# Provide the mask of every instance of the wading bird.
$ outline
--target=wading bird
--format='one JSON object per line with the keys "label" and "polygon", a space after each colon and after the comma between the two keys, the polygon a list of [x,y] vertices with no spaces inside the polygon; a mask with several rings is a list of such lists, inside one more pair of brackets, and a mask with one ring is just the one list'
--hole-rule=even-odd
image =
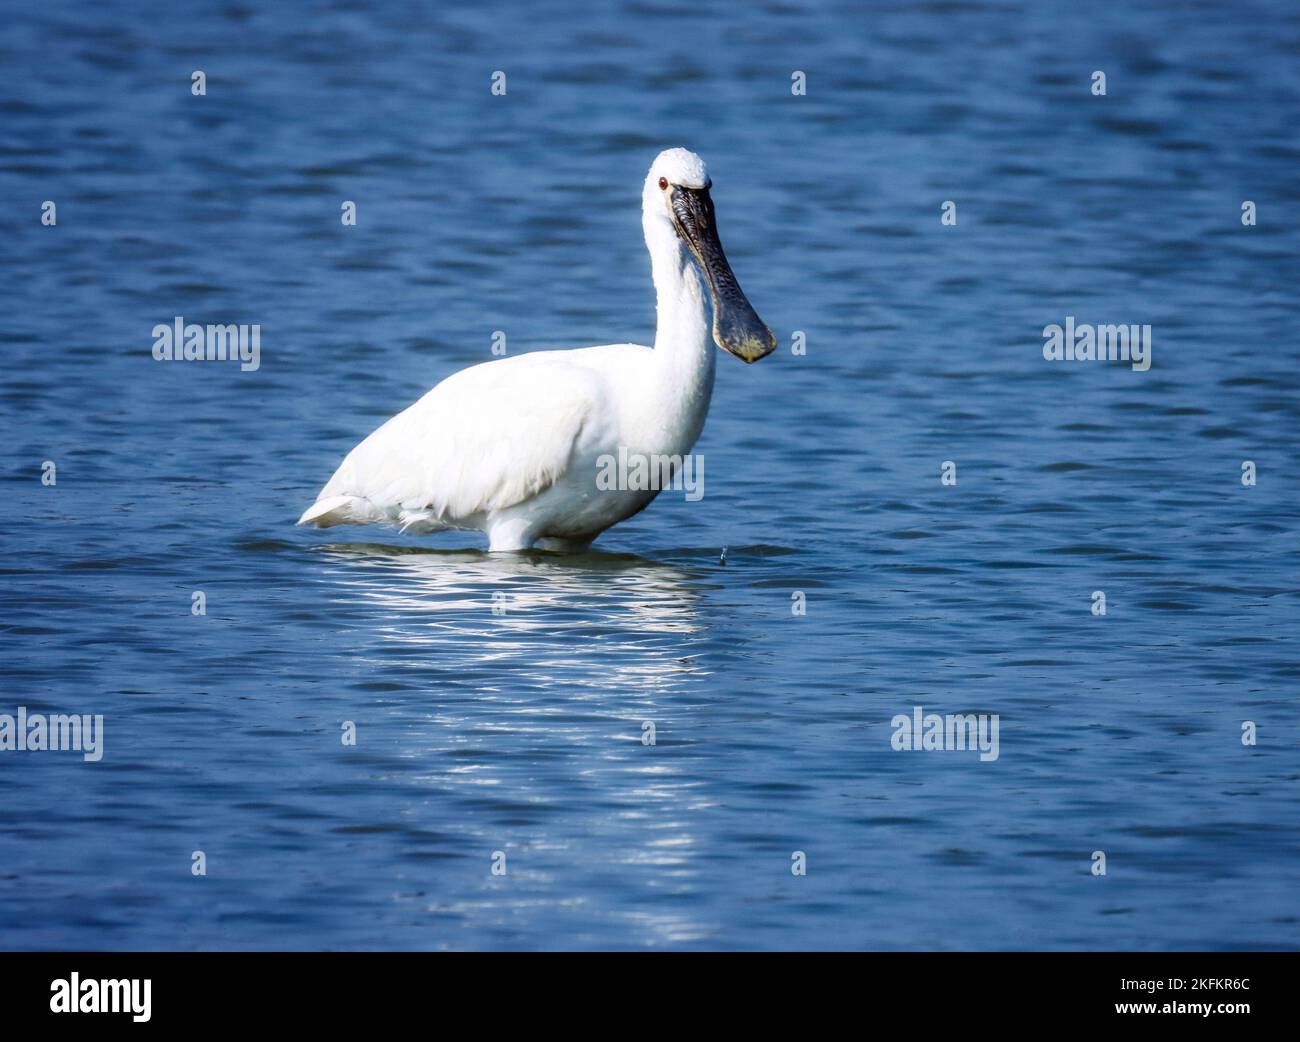
{"label": "wading bird", "polygon": [[[776,341],[740,289],[719,241],[705,164],[695,153],[676,147],[660,153],[649,170],[642,193],[642,220],[657,298],[655,347],[625,344],[535,352],[481,363],[453,374],[354,448],[297,523],[326,527],[344,524],[390,523],[415,534],[451,529],[485,531],[492,551],[585,549],[600,532],[644,509],[660,489],[598,488],[599,461],[621,453],[653,459],[686,456],[702,431],[711,397],[716,362],[709,340],[749,364],[773,352]],[[704,293],[706,284],[713,304],[711,331]]]}

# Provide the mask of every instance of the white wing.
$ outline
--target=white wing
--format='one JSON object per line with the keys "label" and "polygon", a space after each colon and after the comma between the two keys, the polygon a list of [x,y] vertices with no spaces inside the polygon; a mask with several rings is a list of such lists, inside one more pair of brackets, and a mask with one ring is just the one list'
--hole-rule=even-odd
{"label": "white wing", "polygon": [[473,516],[499,511],[532,498],[556,482],[568,467],[584,427],[608,395],[599,364],[606,352],[626,350],[630,345],[613,345],[609,348],[537,352],[475,365],[448,377],[406,410],[393,417],[352,450],[299,522],[325,527],[338,524],[386,521],[422,528],[454,527]]}

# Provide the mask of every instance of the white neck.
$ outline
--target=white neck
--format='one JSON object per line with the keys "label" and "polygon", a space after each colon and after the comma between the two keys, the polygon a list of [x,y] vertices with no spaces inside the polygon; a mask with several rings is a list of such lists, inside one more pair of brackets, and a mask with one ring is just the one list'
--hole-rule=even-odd
{"label": "white neck", "polygon": [[656,423],[682,453],[693,445],[703,427],[711,396],[716,366],[704,286],[687,249],[668,222],[648,213],[643,220],[657,300],[657,326],[654,346],[656,386],[649,396],[655,401]]}

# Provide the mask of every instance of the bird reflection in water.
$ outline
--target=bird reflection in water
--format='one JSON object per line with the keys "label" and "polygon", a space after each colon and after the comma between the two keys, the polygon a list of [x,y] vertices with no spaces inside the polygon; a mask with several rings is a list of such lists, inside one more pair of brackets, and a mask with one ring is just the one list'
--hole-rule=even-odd
{"label": "bird reflection in water", "polygon": [[[358,685],[371,721],[370,749],[379,736],[401,765],[394,776],[422,792],[413,826],[459,836],[477,852],[488,839],[515,858],[512,878],[527,871],[530,901],[573,899],[540,865],[598,850],[611,867],[611,887],[624,887],[643,874],[648,891],[690,887],[706,857],[702,826],[716,805],[703,741],[685,719],[707,700],[707,670],[695,661],[708,638],[699,605],[710,578],[704,569],[608,552],[567,555],[532,552],[507,555],[360,544],[324,546],[332,601],[362,609],[364,678]],[[662,943],[695,941],[711,930],[690,906],[629,912],[636,928]],[[428,911],[492,918],[501,896],[487,889],[450,907],[435,903]],[[654,728],[671,744],[655,749]]]}
{"label": "bird reflection in water", "polygon": [[[348,567],[330,576],[341,592],[386,612],[380,632],[386,639],[432,645],[458,639],[484,642],[483,653],[495,659],[517,641],[528,643],[535,653],[548,635],[566,638],[555,650],[562,658],[587,655],[594,666],[612,636],[620,634],[645,651],[657,645],[656,637],[672,637],[663,647],[671,661],[680,664],[683,649],[699,631],[697,584],[705,573],[635,555],[594,552],[561,555],[539,551],[495,556],[472,550],[444,551],[366,543],[328,545],[317,548]],[[459,653],[471,653],[472,647],[458,642]],[[602,672],[609,660],[600,658]]]}

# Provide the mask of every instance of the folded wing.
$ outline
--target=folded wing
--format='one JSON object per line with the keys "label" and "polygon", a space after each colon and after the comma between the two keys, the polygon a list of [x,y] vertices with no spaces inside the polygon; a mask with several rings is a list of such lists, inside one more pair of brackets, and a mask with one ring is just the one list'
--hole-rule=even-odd
{"label": "folded wing", "polygon": [[568,467],[602,392],[599,373],[558,357],[573,352],[539,352],[473,366],[444,380],[413,405],[384,424],[351,451],[299,522],[325,526],[386,521],[419,531],[456,526],[478,515],[500,511],[535,497],[556,482]]}

